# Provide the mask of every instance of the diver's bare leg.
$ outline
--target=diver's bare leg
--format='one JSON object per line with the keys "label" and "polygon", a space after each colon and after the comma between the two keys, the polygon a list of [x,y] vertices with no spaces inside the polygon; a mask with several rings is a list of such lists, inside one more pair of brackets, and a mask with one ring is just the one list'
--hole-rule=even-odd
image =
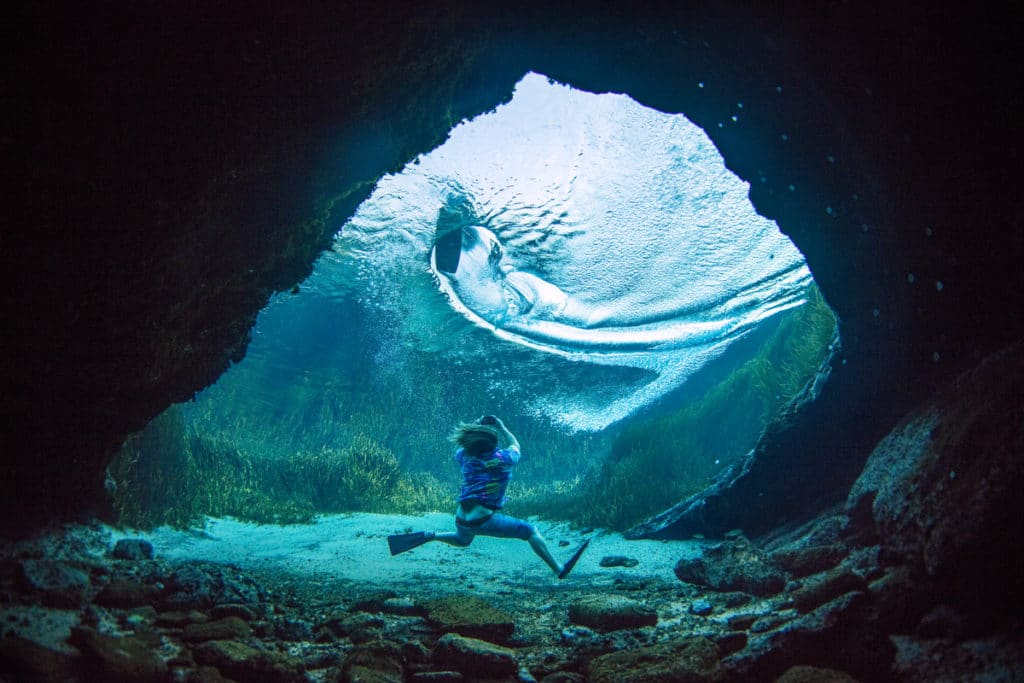
{"label": "diver's bare leg", "polygon": [[435,533],[430,540],[435,541],[439,541],[455,547],[468,547],[472,541],[472,537],[467,540],[463,537],[460,537],[458,533],[454,532],[445,532],[441,533]]}
{"label": "diver's bare leg", "polygon": [[552,570],[556,575],[560,574],[563,567],[554,559],[549,550],[543,537],[535,529],[533,533],[527,540],[533,550]]}

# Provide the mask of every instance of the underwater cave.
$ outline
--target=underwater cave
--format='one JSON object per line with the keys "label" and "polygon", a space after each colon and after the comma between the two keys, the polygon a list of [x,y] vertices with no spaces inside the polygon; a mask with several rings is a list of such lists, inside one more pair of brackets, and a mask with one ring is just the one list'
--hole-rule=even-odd
{"label": "underwater cave", "polygon": [[[1022,331],[1011,306],[1023,294],[1021,216],[1014,202],[1021,132],[999,126],[1020,107],[1019,22],[962,9],[829,5],[771,10],[734,2],[703,8],[664,3],[437,3],[358,3],[238,12],[231,8],[19,9],[26,36],[14,46],[8,184],[18,190],[7,252],[6,445],[0,621],[0,675],[15,680],[593,680],[952,680],[1022,676],[1020,535]],[[499,444],[522,446],[503,512],[528,520],[550,545],[550,563],[518,526],[503,537],[428,544],[388,557],[386,536],[450,530],[460,478],[447,437],[455,422],[496,413],[516,436],[492,429]],[[569,577],[570,551],[589,544]]]}
{"label": "underwater cave", "polygon": [[[252,521],[278,521],[334,512],[447,511],[458,486],[446,439],[453,423],[481,413],[499,413],[521,435],[527,455],[510,492],[510,511],[553,515],[566,521],[625,530],[706,486],[713,476],[748,453],[767,424],[818,372],[837,343],[834,317],[817,290],[803,257],[773,222],[758,215],[747,199],[748,185],[729,172],[709,137],[683,116],[658,113],[622,95],[583,93],[532,72],[518,81],[510,102],[455,127],[444,144],[379,181],[299,288],[276,296],[258,318],[246,358],[193,400],[175,407],[148,432],[133,438],[107,471],[122,524],[198,523],[204,515],[228,514]],[[660,482],[636,493],[627,478]]]}

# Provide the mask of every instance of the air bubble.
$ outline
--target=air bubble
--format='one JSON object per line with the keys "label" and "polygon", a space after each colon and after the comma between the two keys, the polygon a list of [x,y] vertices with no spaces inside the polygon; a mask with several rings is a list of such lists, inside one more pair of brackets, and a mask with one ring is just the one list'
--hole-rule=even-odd
{"label": "air bubble", "polygon": [[927,237],[931,237],[933,234],[932,228],[928,227],[927,226],[924,230],[925,234]]}
{"label": "air bubble", "polygon": [[737,108],[741,109],[743,108],[743,104],[744,103],[740,102],[738,103],[737,104]]}
{"label": "air bubble", "polygon": [[833,214],[833,210],[831,206],[825,208],[825,212],[829,215],[831,215]]}
{"label": "air bubble", "polygon": [[698,84],[698,88],[704,88],[705,85],[704,82],[699,82]]}
{"label": "air bubble", "polygon": [[934,351],[932,355],[932,358],[933,362],[938,362],[940,358],[941,357],[939,352],[935,351]]}
{"label": "air bubble", "polygon": [[784,133],[780,135],[782,141],[788,141],[788,139],[789,139],[787,134]]}
{"label": "air bubble", "polygon": [[908,283],[913,284],[915,281],[915,277],[913,273],[908,273],[907,278]]}
{"label": "air bubble", "polygon": [[877,307],[872,310],[872,316],[876,318],[880,316],[880,311]]}
{"label": "air bubble", "polygon": [[941,291],[944,289],[944,285],[942,281],[936,281],[935,285],[936,289],[936,291]]}
{"label": "air bubble", "polygon": [[862,232],[866,233],[867,232],[869,231],[869,227],[867,223],[862,223],[861,226]]}
{"label": "air bubble", "polygon": [[791,184],[789,186],[788,184],[788,189],[790,192],[794,192],[796,188],[795,189],[795,185]]}
{"label": "air bubble", "polygon": [[775,90],[776,90],[777,93],[782,93],[783,89],[782,86],[776,86]]}
{"label": "air bubble", "polygon": [[730,117],[733,122],[737,122],[738,120],[738,116],[734,115]]}
{"label": "air bubble", "polygon": [[832,155],[828,155],[826,158],[829,163],[831,164],[835,164],[836,160],[836,158]]}

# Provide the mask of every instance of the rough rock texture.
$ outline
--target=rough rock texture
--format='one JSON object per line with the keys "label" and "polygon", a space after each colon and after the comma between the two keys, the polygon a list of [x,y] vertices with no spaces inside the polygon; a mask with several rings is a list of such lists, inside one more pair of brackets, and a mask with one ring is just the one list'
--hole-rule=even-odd
{"label": "rough rock texture", "polygon": [[849,2],[767,9],[748,3],[424,3],[395,6],[361,1],[245,9],[212,4],[196,11],[133,5],[106,12],[27,4],[10,21],[24,31],[12,45],[11,116],[4,178],[14,197],[5,238],[5,408],[13,461],[1,495],[18,515],[4,515],[8,532],[101,503],[104,460],[124,438],[173,401],[185,400],[244,355],[251,324],[271,293],[298,284],[337,228],[380,177],[442,141],[452,124],[507,99],[514,81],[530,68],[588,90],[624,92],[666,112],[683,112],[708,131],[730,167],[751,184],[751,198],[804,252],[826,297],[842,319],[843,344],[820,410],[791,422],[762,445],[759,458],[695,511],[714,527],[769,525],[807,506],[793,491],[817,490],[822,500],[836,500],[868,451],[910,403],[987,351],[1019,335],[1022,322],[1005,309],[1023,290],[1015,183],[1020,174],[1020,129],[991,123],[1013,119],[1022,98],[1015,62],[1001,51],[1016,43],[1015,24],[1000,11],[920,12],[897,3],[866,10]]}
{"label": "rough rock texture", "polygon": [[661,683],[665,681],[674,681],[680,683],[699,683],[722,680],[718,660],[718,651],[714,643],[704,638],[693,638],[603,655],[592,662],[589,668],[590,680],[594,683]]}
{"label": "rough rock texture", "polygon": [[764,553],[745,540],[735,542],[727,541],[707,549],[701,557],[680,560],[675,567],[675,574],[682,581],[712,588],[718,591],[739,591],[763,596],[780,592],[785,587],[785,576],[780,570],[770,563]]}
{"label": "rough rock texture", "polygon": [[886,551],[948,585],[964,603],[995,601],[1009,613],[1019,613],[1024,604],[1024,552],[1019,541],[1024,535],[1024,516],[1020,512],[1020,491],[1024,489],[1024,469],[1019,461],[1024,450],[1024,347],[1023,342],[985,360],[978,368],[965,374],[927,405],[913,412],[875,448],[862,474],[850,492],[847,505],[852,519],[866,534],[877,536]]}
{"label": "rough rock texture", "polygon": [[146,683],[162,683],[166,678],[168,668],[164,660],[155,653],[149,643],[140,638],[132,636],[119,637],[100,633],[90,628],[83,627],[75,630],[71,642],[81,649],[87,670],[98,680]]}
{"label": "rough rock texture", "polygon": [[112,551],[112,556],[119,559],[138,560],[153,559],[154,555],[154,549],[152,545],[148,540],[144,539],[125,538],[117,541]]}
{"label": "rough rock texture", "polygon": [[480,640],[466,637],[453,633],[449,633],[438,640],[436,647],[437,659],[466,675],[481,678],[498,678],[515,675],[519,668],[514,652],[510,649]]}
{"label": "rough rock texture", "polygon": [[424,603],[428,620],[443,633],[451,632],[474,638],[504,643],[512,634],[515,626],[511,617],[506,613],[495,608],[482,599],[471,596],[457,595]]}
{"label": "rough rock texture", "polygon": [[598,595],[575,601],[569,606],[568,614],[570,622],[605,632],[623,629],[633,629],[657,624],[658,618],[656,611],[637,600],[618,595]]}
{"label": "rough rock texture", "polygon": [[288,655],[256,648],[244,643],[226,640],[215,640],[201,644],[192,651],[197,663],[212,665],[226,676],[240,681],[249,680],[257,680],[278,683],[298,683],[306,680],[302,672],[301,662]]}
{"label": "rough rock texture", "polygon": [[80,568],[65,562],[46,559],[25,559],[20,564],[20,576],[24,589],[40,594],[43,604],[66,607],[75,607],[81,604],[90,584],[89,574]]}

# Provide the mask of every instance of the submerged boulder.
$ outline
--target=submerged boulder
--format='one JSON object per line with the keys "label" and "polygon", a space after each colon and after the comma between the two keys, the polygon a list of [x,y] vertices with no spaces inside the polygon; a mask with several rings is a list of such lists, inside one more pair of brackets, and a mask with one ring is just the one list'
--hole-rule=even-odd
{"label": "submerged boulder", "polygon": [[153,559],[154,555],[154,549],[152,543],[145,539],[137,538],[125,538],[117,541],[111,553],[114,558],[129,560],[144,560]]}
{"label": "submerged boulder", "polygon": [[772,564],[762,552],[745,540],[734,542],[726,542],[706,549],[701,557],[681,559],[675,567],[675,574],[681,581],[711,588],[717,591],[739,591],[760,596],[772,595],[779,592],[785,587],[786,579],[783,573]]}
{"label": "submerged boulder", "polygon": [[180,567],[172,573],[168,581],[163,599],[164,607],[175,610],[194,608],[204,609],[219,604],[254,604],[264,602],[266,598],[266,592],[256,583],[225,566],[192,564]]}
{"label": "submerged boulder", "polygon": [[446,666],[450,666],[465,675],[490,679],[500,678],[514,675],[520,670],[514,653],[511,649],[476,639],[462,636],[455,633],[450,633],[439,639],[435,651],[435,659]]}
{"label": "submerged boulder", "polygon": [[604,632],[657,625],[658,617],[656,611],[636,600],[616,595],[595,595],[580,599],[570,604],[568,612],[570,622]]}
{"label": "submerged boulder", "polygon": [[1020,539],[1024,534],[1024,516],[1020,515],[1019,498],[1024,485],[1024,469],[1020,465],[1020,455],[1024,450],[1024,412],[1020,408],[1024,387],[1024,342],[1020,342],[984,360],[978,367],[960,377],[934,400],[908,415],[901,424],[877,445],[846,500],[851,521],[864,533],[877,537],[889,557],[901,558],[933,578],[948,579],[949,586],[967,603],[981,603],[994,596],[1013,613],[1020,610],[1024,588],[1024,575],[1020,571],[1024,557]]}
{"label": "submerged boulder", "polygon": [[442,633],[457,633],[464,636],[497,642],[505,642],[513,633],[515,625],[510,615],[494,607],[484,600],[474,596],[462,595],[455,595],[425,602],[423,606],[427,613],[427,620]]}

